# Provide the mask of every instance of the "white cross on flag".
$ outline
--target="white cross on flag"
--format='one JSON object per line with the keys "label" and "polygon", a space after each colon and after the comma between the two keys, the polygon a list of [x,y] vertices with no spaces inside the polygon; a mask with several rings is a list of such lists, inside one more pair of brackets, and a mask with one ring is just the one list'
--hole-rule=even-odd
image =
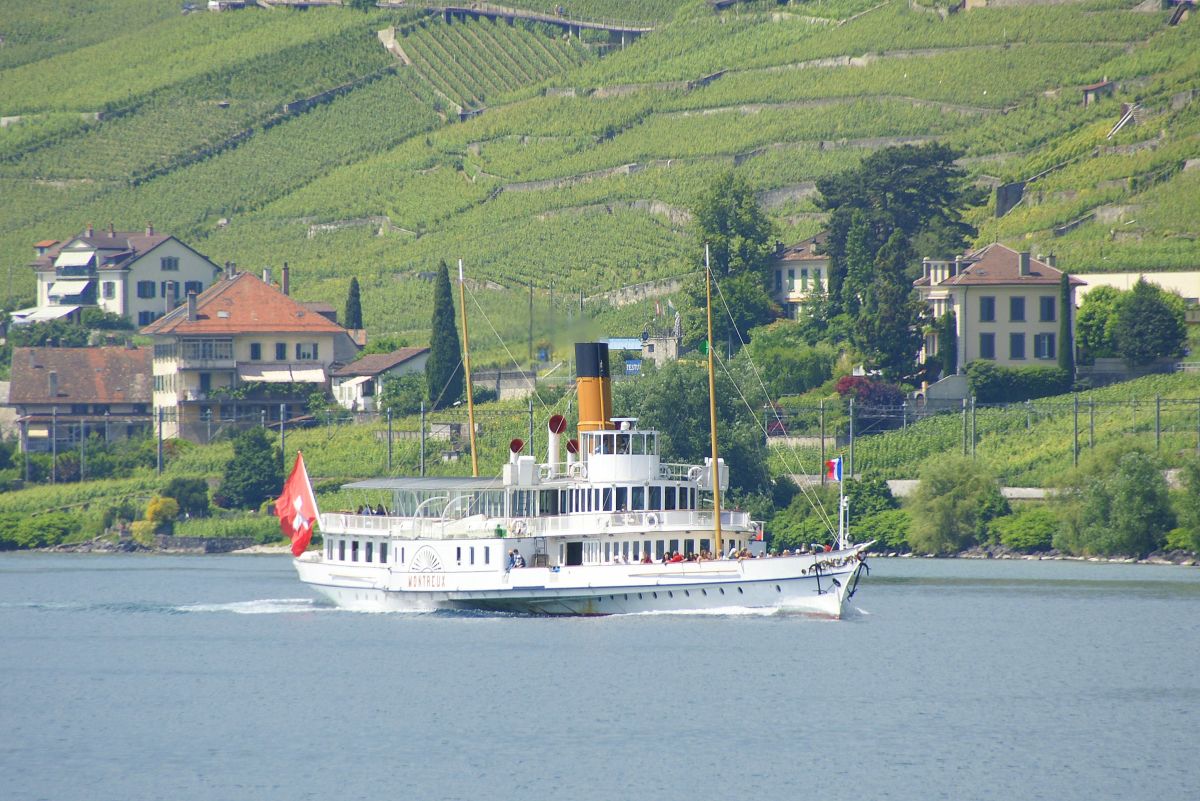
{"label": "white cross on flag", "polygon": [[306,550],[311,539],[313,525],[317,520],[319,512],[302,456],[298,451],[294,466],[275,505],[275,514],[279,517],[282,532],[291,542],[293,555],[298,556]]}

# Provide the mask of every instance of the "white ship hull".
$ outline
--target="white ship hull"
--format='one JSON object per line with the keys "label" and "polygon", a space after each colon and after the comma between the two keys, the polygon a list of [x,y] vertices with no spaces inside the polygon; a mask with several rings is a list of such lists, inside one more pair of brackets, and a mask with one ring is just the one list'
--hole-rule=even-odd
{"label": "white ship hull", "polygon": [[830,618],[843,617],[863,566],[857,549],[836,552],[765,559],[723,560],[669,564],[607,565],[552,568],[523,568],[483,573],[414,573],[380,567],[325,564],[319,554],[308,554],[294,561],[300,578],[340,607],[366,612],[396,612],[462,610],[549,615],[596,615],[736,609],[781,609]]}

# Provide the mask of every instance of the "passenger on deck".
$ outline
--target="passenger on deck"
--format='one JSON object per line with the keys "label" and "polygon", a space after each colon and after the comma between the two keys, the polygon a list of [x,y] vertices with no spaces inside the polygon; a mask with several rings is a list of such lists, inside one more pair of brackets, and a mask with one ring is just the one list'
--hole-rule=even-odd
{"label": "passenger on deck", "polygon": [[526,564],[525,560],[523,556],[519,551],[515,551],[514,562],[514,568],[525,568]]}
{"label": "passenger on deck", "polygon": [[678,552],[676,552],[670,557],[669,562],[672,563],[680,563],[684,561],[683,555]]}
{"label": "passenger on deck", "polygon": [[376,508],[374,514],[380,516],[384,516],[387,514],[382,504],[378,504]]}
{"label": "passenger on deck", "polygon": [[649,551],[645,551],[643,555],[641,560],[641,564],[652,564],[653,560]]}
{"label": "passenger on deck", "polygon": [[505,568],[506,571],[511,570],[515,565],[516,549],[513,549],[508,553]]}

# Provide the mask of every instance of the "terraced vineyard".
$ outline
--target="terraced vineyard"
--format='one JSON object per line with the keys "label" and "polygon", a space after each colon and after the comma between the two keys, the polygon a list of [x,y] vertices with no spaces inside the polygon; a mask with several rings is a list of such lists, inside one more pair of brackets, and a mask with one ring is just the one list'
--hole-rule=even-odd
{"label": "terraced vineyard", "polygon": [[440,94],[461,109],[486,105],[488,98],[495,98],[541,81],[547,77],[579,65],[589,60],[589,52],[574,39],[561,40],[530,32],[524,26],[484,20],[447,25],[433,18],[398,30],[397,42],[421,74]]}
{"label": "terraced vineyard", "polygon": [[[568,309],[579,324],[578,296],[691,271],[698,251],[687,210],[717,171],[734,164],[758,187],[784,238],[811,234],[821,223],[812,199],[814,182],[889,144],[937,139],[962,148],[969,173],[987,186],[1055,169],[1029,185],[1023,203],[998,220],[991,205],[972,211],[981,238],[1055,252],[1069,269],[1200,265],[1200,178],[1184,165],[1200,157],[1198,22],[1167,26],[1168,13],[1134,11],[1132,0],[1092,0],[1075,4],[974,9],[944,17],[908,2],[743,3],[717,12],[700,0],[602,0],[563,4],[528,1],[518,7],[652,23],[656,29],[622,48],[604,35],[567,36],[556,26],[444,18],[418,9],[361,13],[338,9],[157,17],[104,43],[122,65],[102,78],[90,71],[100,41],[78,26],[46,58],[0,61],[0,115],[23,114],[27,119],[0,132],[0,254],[19,267],[34,240],[67,235],[91,219],[138,227],[147,219],[180,234],[215,259],[250,265],[290,263],[300,297],[339,298],[351,274],[359,276],[369,328],[425,337],[429,284],[416,278],[441,260],[465,259],[478,286],[477,299],[506,340],[526,337],[525,293],[535,283],[538,309],[548,309],[553,281],[555,315],[538,318],[539,337],[565,337]],[[627,308],[585,307],[597,330],[623,334],[653,302]],[[351,81],[347,94],[277,120],[282,104]],[[1115,92],[1084,108],[1079,88],[1109,77]],[[1141,121],[1107,138],[1125,103],[1141,104]],[[390,28],[409,66],[376,38]],[[126,111],[104,122],[83,120],[79,111]],[[133,0],[100,0],[112,15],[134,6]],[[133,45],[166,40],[180,43],[173,52]],[[27,292],[33,281],[18,269],[14,287]],[[459,109],[485,110],[460,124]]]}

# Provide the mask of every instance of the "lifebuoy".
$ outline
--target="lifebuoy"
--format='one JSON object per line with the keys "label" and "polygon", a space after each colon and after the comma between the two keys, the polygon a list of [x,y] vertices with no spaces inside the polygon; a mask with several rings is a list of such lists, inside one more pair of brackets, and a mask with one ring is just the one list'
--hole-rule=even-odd
{"label": "lifebuoy", "polygon": [[701,476],[703,468],[699,466],[692,466],[689,470],[687,475],[689,480],[695,482],[699,480]]}
{"label": "lifebuoy", "polygon": [[658,525],[658,517],[653,513],[647,516],[646,521],[647,525],[652,526]]}
{"label": "lifebuoy", "polygon": [[626,513],[624,520],[625,524],[631,526],[636,525],[638,519],[636,514],[632,513]]}

